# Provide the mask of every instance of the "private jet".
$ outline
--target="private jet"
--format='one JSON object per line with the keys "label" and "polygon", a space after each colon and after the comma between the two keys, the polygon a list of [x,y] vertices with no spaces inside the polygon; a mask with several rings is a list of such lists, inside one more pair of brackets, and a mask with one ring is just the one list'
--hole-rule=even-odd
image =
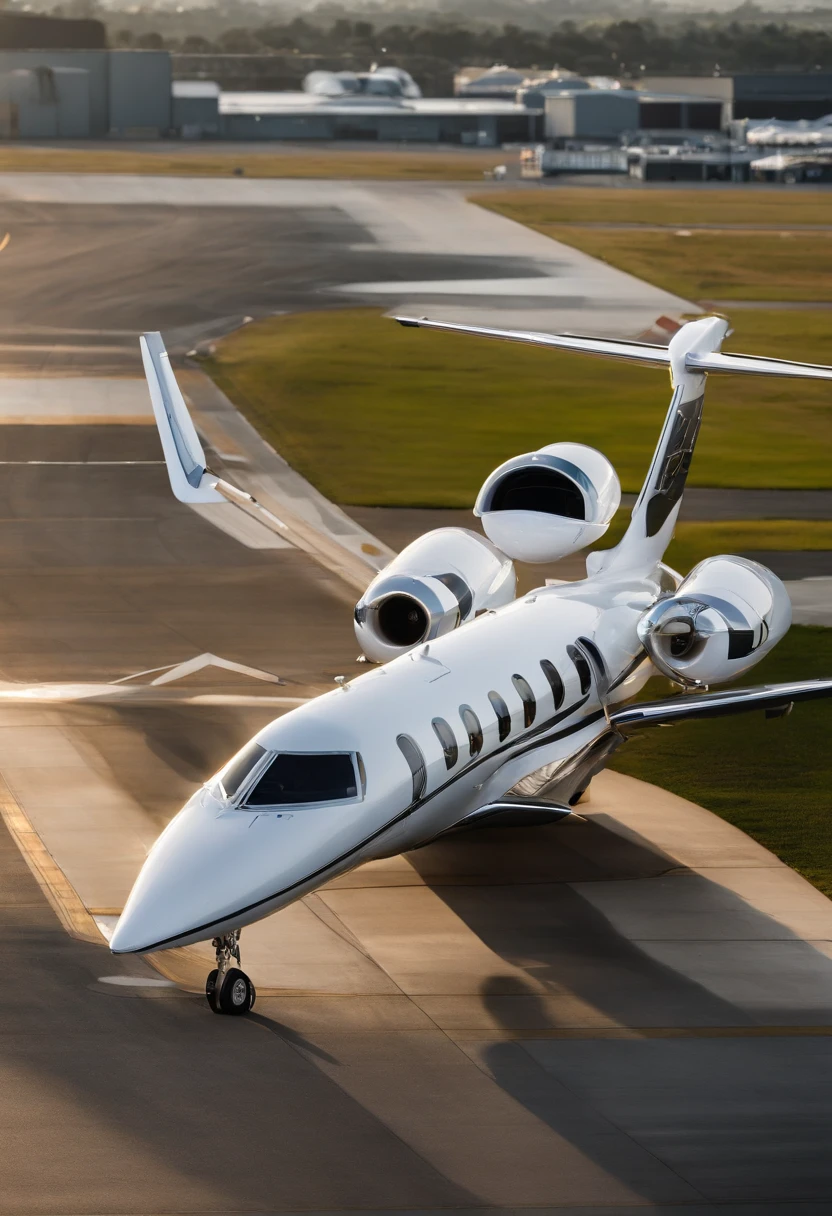
{"label": "private jet", "polygon": [[[358,865],[483,825],[551,824],[569,817],[589,783],[633,731],[757,709],[774,718],[787,714],[795,702],[832,695],[832,678],[714,691],[749,670],[786,634],[792,609],[784,583],[764,566],[739,556],[710,556],[684,577],[662,561],[676,523],[699,430],[707,374],[728,372],[832,380],[832,367],[720,352],[728,322],[715,316],[688,322],[667,345],[506,330],[401,317],[401,324],[601,356],[669,369],[673,395],[652,461],[622,540],[612,548],[597,548],[620,504],[620,481],[606,456],[577,442],[556,442],[508,460],[487,477],[473,507],[486,536],[463,528],[441,528],[414,541],[373,578],[355,609],[355,632],[369,669],[267,725],[187,802],[158,838],[141,870],[110,940],[113,952],[142,954],[211,939],[217,960],[205,983],[208,1003],[217,1014],[244,1015],[254,1004],[255,989],[240,965],[240,931]],[[231,502],[277,529],[282,523],[249,495],[211,471],[158,332],[140,339],[145,370],[173,493],[183,503]],[[588,547],[586,579],[547,583],[518,598],[514,562],[549,563]],[[670,679],[679,691],[660,700],[634,700],[651,675]]]}

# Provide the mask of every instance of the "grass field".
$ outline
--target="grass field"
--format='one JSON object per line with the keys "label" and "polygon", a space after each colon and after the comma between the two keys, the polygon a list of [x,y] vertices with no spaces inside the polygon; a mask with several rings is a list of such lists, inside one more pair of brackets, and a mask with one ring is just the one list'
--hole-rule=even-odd
{"label": "grass field", "polygon": [[[674,538],[666,554],[666,560],[670,566],[684,574],[688,573],[698,562],[709,556],[722,553],[751,553],[768,550],[832,550],[832,520],[739,520],[735,521],[681,521],[676,528]],[[622,535],[629,520],[629,511],[621,511],[602,542],[596,548],[611,547]]]}
{"label": "grass field", "polygon": [[277,153],[194,152],[190,147],[178,152],[175,145],[162,145],[171,151],[150,151],[102,148],[0,147],[0,172],[92,173],[200,177],[231,177],[240,168],[247,177],[264,178],[366,179],[464,181],[482,180],[484,170],[492,168],[502,155],[496,150],[436,151],[392,150],[370,151],[331,149],[311,150],[307,148]]}
{"label": "grass field", "polygon": [[[669,232],[595,229],[565,226],[540,228],[541,232],[689,300],[832,301],[832,231],[808,233],[789,232],[765,234],[749,231],[714,231],[683,229]],[[832,198],[829,205],[832,219]]]}
{"label": "grass field", "polygon": [[659,188],[632,188],[623,185],[619,188],[541,186],[538,190],[516,191],[498,191],[477,195],[473,201],[521,223],[534,227],[564,224],[617,223],[656,224],[680,227],[698,224],[744,224],[788,228],[800,224],[832,225],[832,211],[829,192],[750,185],[735,189]]}
{"label": "grass field", "polygon": [[[577,440],[602,449],[615,464],[626,490],[639,490],[670,399],[666,377],[654,371],[465,336],[406,329],[368,309],[347,309],[274,318],[247,326],[222,341],[205,366],[228,395],[287,460],[333,500],[351,504],[469,507],[486,475],[506,458],[556,440]],[[832,413],[828,384],[738,377],[710,378],[704,421],[690,479],[691,485],[739,487],[832,487]],[[830,318],[821,312],[740,313],[727,349],[830,362]]]}
{"label": "grass field", "polygon": [[[757,839],[829,896],[832,892],[832,701],[820,700],[796,706],[791,717],[769,721],[761,713],[681,725],[669,730],[645,731],[615,754],[611,768],[654,783],[703,805]],[[832,675],[832,630],[796,626],[743,683],[763,683]],[[647,687],[651,696],[665,695],[656,679]]]}

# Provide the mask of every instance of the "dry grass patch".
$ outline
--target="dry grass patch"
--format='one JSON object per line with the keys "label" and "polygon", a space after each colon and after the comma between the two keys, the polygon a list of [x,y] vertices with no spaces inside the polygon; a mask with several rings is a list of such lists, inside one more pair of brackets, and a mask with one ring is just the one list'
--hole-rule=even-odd
{"label": "dry grass patch", "polygon": [[482,179],[484,170],[492,167],[500,157],[499,151],[359,151],[332,149],[290,151],[277,153],[196,152],[189,149],[177,152],[173,144],[170,151],[109,149],[105,147],[76,149],[25,146],[0,148],[0,172],[90,173],[192,177],[235,177],[235,169],[242,169],[244,176],[256,178],[287,178],[470,181]]}

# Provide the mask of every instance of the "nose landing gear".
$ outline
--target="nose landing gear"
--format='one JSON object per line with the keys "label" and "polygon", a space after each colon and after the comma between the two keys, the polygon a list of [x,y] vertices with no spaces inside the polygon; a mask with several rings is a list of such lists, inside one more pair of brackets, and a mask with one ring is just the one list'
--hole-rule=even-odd
{"label": "nose landing gear", "polygon": [[212,943],[216,951],[217,967],[210,972],[206,982],[206,997],[211,1010],[217,1014],[240,1015],[250,1012],[254,1005],[256,997],[256,991],[250,978],[237,966],[231,966],[232,961],[240,964],[239,931],[235,930],[230,933],[214,938]]}

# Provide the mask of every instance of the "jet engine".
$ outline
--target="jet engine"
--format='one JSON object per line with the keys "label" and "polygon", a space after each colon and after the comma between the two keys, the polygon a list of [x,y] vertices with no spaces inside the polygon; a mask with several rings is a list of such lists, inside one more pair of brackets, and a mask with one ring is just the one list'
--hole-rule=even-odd
{"label": "jet engine", "polygon": [[673,595],[659,600],[641,616],[637,626],[638,636],[656,668],[677,683],[693,687],[728,681],[751,668],[785,635],[791,622],[791,604],[785,587],[777,576],[758,563],[737,556],[717,556],[701,561],[682,582]]}
{"label": "jet engine", "polygon": [[474,514],[481,518],[485,534],[512,559],[532,563],[553,561],[576,552],[602,538],[619,506],[621,493],[619,480],[611,463],[598,451],[582,444],[562,442],[516,457],[500,466],[487,478],[476,500]]}
{"label": "jet engine", "polygon": [[427,533],[405,548],[372,582],[355,608],[355,632],[364,654],[374,661],[385,662],[420,644],[449,632],[486,610],[508,603],[515,596],[515,576],[513,564],[486,539],[467,529],[449,528]]}

